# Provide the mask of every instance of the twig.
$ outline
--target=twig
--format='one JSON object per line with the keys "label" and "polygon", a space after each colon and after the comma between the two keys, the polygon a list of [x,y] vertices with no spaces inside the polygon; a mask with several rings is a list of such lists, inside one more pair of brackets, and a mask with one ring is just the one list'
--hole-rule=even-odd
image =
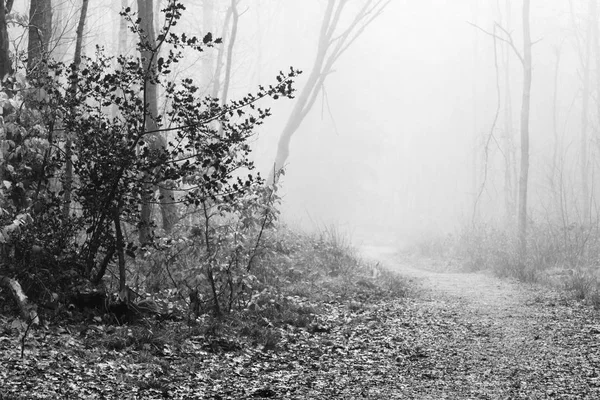
{"label": "twig", "polygon": [[20,341],[21,343],[21,354],[20,356],[22,360],[24,358],[24,354],[25,342],[27,335],[31,327],[35,322],[37,318],[37,315],[36,317],[30,318],[28,320],[27,326],[25,331],[22,336]]}
{"label": "twig", "polygon": [[524,58],[515,45],[510,32],[509,32],[499,24],[495,22],[495,26],[499,29],[504,32],[508,39],[498,35],[494,32],[490,32],[475,24],[470,22],[466,22],[470,25],[484,33],[496,39],[508,44],[511,48],[522,64],[524,64]]}

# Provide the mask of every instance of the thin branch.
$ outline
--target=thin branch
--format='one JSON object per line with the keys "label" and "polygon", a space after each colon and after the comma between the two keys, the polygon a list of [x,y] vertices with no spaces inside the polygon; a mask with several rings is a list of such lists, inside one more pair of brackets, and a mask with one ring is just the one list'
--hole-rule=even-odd
{"label": "thin branch", "polygon": [[491,37],[501,41],[508,44],[512,49],[522,64],[524,64],[524,58],[515,45],[511,35],[508,31],[498,24],[496,22],[495,27],[497,27],[501,30],[507,35],[508,39],[507,39],[496,34],[488,31],[477,25],[470,22],[466,22],[470,25]]}
{"label": "thin branch", "polygon": [[479,192],[476,197],[473,208],[472,223],[473,227],[475,224],[476,210],[486,185],[488,174],[489,152],[490,141],[493,140],[506,160],[506,156],[502,151],[501,147],[495,137],[494,132],[499,118],[501,103],[500,73],[499,69],[497,45],[497,41],[495,33],[493,33],[494,41],[494,64],[496,75],[496,81],[497,103],[494,118],[489,133],[484,150],[484,175]]}

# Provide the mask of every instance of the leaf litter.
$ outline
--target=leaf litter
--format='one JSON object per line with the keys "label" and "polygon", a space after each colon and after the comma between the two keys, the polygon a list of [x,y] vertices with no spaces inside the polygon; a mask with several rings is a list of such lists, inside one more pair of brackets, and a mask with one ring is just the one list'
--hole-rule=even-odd
{"label": "leaf litter", "polygon": [[228,332],[194,334],[183,322],[165,322],[167,330],[190,330],[179,342],[159,341],[133,345],[129,339],[140,334],[129,327],[51,327],[32,332],[26,342],[25,357],[20,359],[20,332],[8,323],[0,335],[0,399],[163,399],[246,399],[265,398],[288,399],[516,399],[600,399],[600,322],[597,310],[550,291],[494,280],[495,287],[505,303],[485,304],[475,297],[476,291],[466,295],[425,287],[416,295],[401,298],[368,296],[362,300],[332,300],[319,306],[319,312],[310,324],[300,327],[283,323],[273,325],[271,329],[277,340],[259,344],[246,337]]}

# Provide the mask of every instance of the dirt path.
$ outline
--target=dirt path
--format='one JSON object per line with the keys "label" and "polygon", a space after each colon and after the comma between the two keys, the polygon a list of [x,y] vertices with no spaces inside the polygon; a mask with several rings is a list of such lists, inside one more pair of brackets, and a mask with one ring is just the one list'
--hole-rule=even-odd
{"label": "dirt path", "polygon": [[523,285],[514,283],[507,280],[501,280],[489,274],[481,273],[466,273],[458,271],[455,265],[435,260],[426,260],[414,258],[404,255],[398,254],[393,247],[383,246],[363,246],[360,251],[366,258],[379,262],[390,269],[419,282],[427,292],[434,296],[442,294],[453,297],[458,300],[465,301],[472,307],[482,312],[494,314],[500,316],[516,312],[525,311],[521,305],[531,300],[531,292],[523,291]]}
{"label": "dirt path", "polygon": [[411,315],[417,315],[416,329],[420,329],[423,335],[414,339],[412,344],[423,349],[423,361],[417,364],[413,363],[405,370],[411,375],[415,368],[422,368],[424,372],[406,380],[415,392],[412,398],[436,399],[443,398],[510,399],[517,398],[534,399],[551,398],[600,399],[600,327],[596,311],[547,289],[505,280],[483,273],[464,273],[435,261],[413,259],[396,254],[391,247],[363,246],[361,251],[365,258],[376,260],[391,269],[419,283],[423,293],[409,306]]}

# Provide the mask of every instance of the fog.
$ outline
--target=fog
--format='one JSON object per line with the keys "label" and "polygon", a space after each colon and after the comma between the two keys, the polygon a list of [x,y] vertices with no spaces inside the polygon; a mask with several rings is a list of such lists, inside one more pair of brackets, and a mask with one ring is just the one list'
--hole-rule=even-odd
{"label": "fog", "polygon": [[[452,233],[473,220],[474,199],[482,190],[476,213],[478,219],[486,221],[502,218],[503,190],[502,154],[495,142],[501,140],[504,121],[497,121],[489,148],[486,182],[482,191],[484,155],[498,104],[494,60],[494,39],[481,30],[492,31],[495,22],[510,26],[516,46],[521,46],[520,2],[513,2],[508,22],[504,2],[454,1],[437,0],[413,2],[394,1],[343,56],[326,83],[326,97],[320,99],[295,135],[283,185],[285,219],[309,228],[335,225],[360,237],[371,235],[400,237],[405,239],[431,233]],[[578,123],[576,98],[579,85],[572,21],[566,2],[534,3],[531,18],[534,47],[534,69],[531,123],[531,202],[541,208],[543,202],[545,186],[551,148],[553,79],[555,64],[554,47],[561,44],[559,117],[566,145],[577,140]],[[301,28],[287,30],[282,52],[273,57],[272,66],[289,59],[298,68],[309,68],[318,32],[314,9],[294,7],[289,0],[285,6],[292,8]],[[258,161],[263,169],[268,169],[274,155],[278,132],[288,114],[285,105],[278,106],[274,117],[258,139]],[[511,125],[517,149],[522,72],[518,59],[510,53]],[[505,115],[505,98],[500,103],[500,119]],[[497,42],[498,52],[505,52],[502,43]]]}
{"label": "fog", "polygon": [[[505,205],[507,197],[515,197],[518,166],[522,71],[518,57],[501,39],[494,40],[494,22],[511,34],[516,49],[522,49],[521,1],[439,0],[402,1],[392,0],[381,14],[362,33],[334,65],[316,102],[293,136],[281,186],[283,221],[310,230],[335,227],[360,241],[375,237],[406,241],[424,234],[452,234],[467,224],[509,221]],[[548,184],[555,142],[559,144],[562,196],[577,210],[579,143],[581,124],[581,46],[588,20],[584,3],[553,0],[532,3],[533,77],[531,116],[530,218],[553,218]],[[321,21],[327,2],[319,0],[248,0],[239,2],[240,18],[233,59],[231,99],[251,91],[259,85],[273,83],[276,73],[292,66],[305,72],[294,84],[301,92],[315,59]],[[272,171],[279,138],[296,100],[281,100],[261,105],[271,107],[273,116],[258,131],[253,141],[255,163],[265,178]],[[94,8],[86,40],[86,53],[92,52],[94,43],[115,49],[120,0]],[[201,5],[193,4],[180,27],[192,34],[203,35]],[[179,74],[198,77],[205,56],[193,56]],[[225,11],[231,2],[217,2],[214,19],[217,33],[221,32]],[[362,2],[349,2],[340,23],[346,27]],[[512,188],[506,189],[505,159],[513,154]],[[590,112],[590,147],[598,127],[597,114]],[[553,100],[557,50],[560,55],[556,107]],[[507,148],[503,142],[510,135],[511,141]]]}

